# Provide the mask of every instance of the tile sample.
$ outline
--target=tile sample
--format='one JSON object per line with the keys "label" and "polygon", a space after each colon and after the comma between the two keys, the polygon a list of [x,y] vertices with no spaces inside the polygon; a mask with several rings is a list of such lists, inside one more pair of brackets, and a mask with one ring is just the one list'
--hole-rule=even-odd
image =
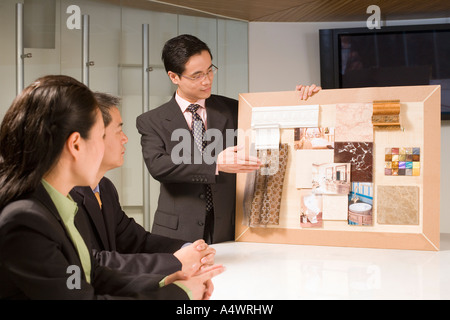
{"label": "tile sample", "polygon": [[312,188],[312,167],[313,163],[319,164],[326,163],[334,163],[334,149],[324,150],[304,150],[300,149],[295,151],[294,160],[294,166],[296,173],[296,188],[300,189],[303,188]]}
{"label": "tile sample", "polygon": [[412,147],[401,147],[399,148],[385,148],[385,175],[394,176],[420,176],[420,148]]}
{"label": "tile sample", "polygon": [[405,225],[419,225],[419,186],[377,186],[377,222],[380,224]]}
{"label": "tile sample", "polygon": [[348,195],[323,195],[323,202],[322,204],[323,208],[323,212],[322,216],[323,220],[347,220],[348,214]]}
{"label": "tile sample", "polygon": [[354,141],[373,142],[372,107],[371,103],[355,103],[351,104],[336,104],[336,118],[335,137],[335,141],[345,142],[346,141]]}
{"label": "tile sample", "polygon": [[334,162],[339,163],[351,163],[351,176],[352,181],[357,182],[372,182],[373,176],[373,142],[335,142],[334,157]]}

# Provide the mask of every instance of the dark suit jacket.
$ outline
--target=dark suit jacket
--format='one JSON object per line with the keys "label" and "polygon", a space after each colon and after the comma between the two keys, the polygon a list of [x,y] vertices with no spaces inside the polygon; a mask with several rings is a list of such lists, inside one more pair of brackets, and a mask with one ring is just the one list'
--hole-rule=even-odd
{"label": "dark suit jacket", "polygon": [[181,269],[182,265],[173,253],[182,247],[186,242],[149,233],[133,219],[128,217],[122,210],[116,188],[108,178],[104,177],[99,184],[102,207],[101,211],[95,196],[90,187],[75,187],[70,193],[72,197],[78,204],[79,209],[74,221],[84,218],[89,222],[88,228],[94,255],[101,265],[124,271],[136,273],[144,272],[168,275]]}
{"label": "dark suit jacket", "polygon": [[[99,266],[91,255],[91,284],[86,282],[78,254],[50,197],[43,186],[39,185],[34,194],[27,199],[15,201],[6,206],[0,214],[0,299],[179,299],[188,299],[186,293],[176,285],[172,284],[159,289],[159,282],[163,276],[145,274],[135,275],[121,272],[105,267]],[[72,265],[80,266],[81,274],[81,289],[68,289],[67,284],[68,278],[73,274],[66,269]],[[79,220],[76,227],[85,235],[86,221]],[[84,239],[90,251],[89,239]]]}
{"label": "dark suit jacket", "polygon": [[[144,160],[151,175],[161,183],[158,205],[155,215],[152,232],[158,234],[181,239],[188,241],[193,241],[203,237],[206,217],[205,183],[210,184],[213,197],[214,211],[214,224],[213,243],[234,240],[235,200],[235,175],[221,172],[216,176],[216,162],[207,164],[207,160],[197,164],[193,159],[199,159],[199,152],[195,145],[192,135],[189,135],[189,150],[184,149],[182,153],[184,158],[189,160],[176,165],[171,157],[173,150],[175,156],[180,154],[180,142],[187,143],[181,139],[172,139],[172,133],[177,129],[183,129],[189,132],[189,128],[179,106],[174,96],[169,102],[153,110],[148,111],[137,118],[137,128],[141,135],[141,142]],[[226,139],[226,133],[234,132],[237,128],[237,112],[238,104],[236,100],[221,96],[213,95],[206,100],[207,122],[207,130],[216,129],[223,134],[223,140],[208,142],[207,148],[213,143],[219,143],[220,147],[213,156],[217,156],[224,148],[235,145],[237,139]]]}

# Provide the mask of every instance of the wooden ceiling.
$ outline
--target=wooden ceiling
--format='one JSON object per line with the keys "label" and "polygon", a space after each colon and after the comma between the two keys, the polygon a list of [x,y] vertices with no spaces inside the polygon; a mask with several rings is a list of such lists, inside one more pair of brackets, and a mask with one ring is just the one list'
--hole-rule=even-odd
{"label": "wooden ceiling", "polygon": [[210,17],[219,17],[253,22],[257,21],[264,22],[319,22],[330,21],[364,21],[371,15],[366,12],[368,6],[377,4],[380,8],[382,20],[420,19],[427,18],[450,18],[450,0],[445,0],[107,0],[105,1],[119,3],[124,6],[131,6],[156,11]]}

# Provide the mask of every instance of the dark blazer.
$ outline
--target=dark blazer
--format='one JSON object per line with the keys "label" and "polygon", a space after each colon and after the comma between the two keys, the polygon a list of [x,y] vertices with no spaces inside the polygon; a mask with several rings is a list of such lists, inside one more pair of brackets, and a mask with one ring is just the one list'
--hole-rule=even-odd
{"label": "dark blazer", "polygon": [[[86,282],[78,254],[50,197],[43,186],[39,185],[34,194],[27,199],[15,201],[6,206],[0,214],[0,299],[188,299],[187,294],[174,283],[159,289],[159,282],[163,276],[144,274],[134,275],[117,271],[97,264],[91,255],[91,284]],[[73,274],[66,269],[73,264],[79,266],[81,271],[81,289],[68,289],[67,284],[68,278]],[[86,221],[78,220],[77,227],[82,234],[86,234]],[[89,239],[85,239],[89,252],[91,248]]]}
{"label": "dark blazer", "polygon": [[182,265],[173,253],[181,248],[185,241],[173,239],[149,233],[133,219],[128,217],[121,208],[117,191],[114,185],[108,178],[104,177],[99,184],[102,209],[100,209],[96,198],[90,187],[76,187],[69,193],[78,204],[79,209],[75,218],[76,222],[83,218],[89,221],[88,228],[94,255],[101,265],[129,272],[144,272],[168,275],[181,269]]}
{"label": "dark blazer", "polygon": [[[177,129],[185,129],[189,133],[189,128],[179,106],[176,101],[174,96],[170,101],[155,109],[140,115],[137,119],[137,128],[141,136],[141,142],[144,160],[151,175],[161,183],[158,205],[155,215],[152,232],[158,234],[190,241],[202,238],[204,233],[206,214],[206,205],[204,184],[210,184],[213,198],[214,210],[214,230],[212,243],[234,240],[235,208],[235,175],[221,172],[216,176],[216,162],[212,163],[205,161],[198,163],[193,160],[201,158],[191,135],[188,142],[189,150],[184,149],[181,153],[186,161],[176,164],[171,157],[173,150],[175,155],[180,154],[180,142],[187,143],[181,139],[172,139],[172,133]],[[238,104],[236,100],[221,96],[213,95],[206,100],[207,122],[207,129],[217,129],[223,134],[223,141],[208,141],[208,146],[212,143],[219,143],[220,148],[212,155],[216,157],[224,148],[235,145],[237,139],[225,139],[227,131],[233,133],[237,128],[237,116]]]}

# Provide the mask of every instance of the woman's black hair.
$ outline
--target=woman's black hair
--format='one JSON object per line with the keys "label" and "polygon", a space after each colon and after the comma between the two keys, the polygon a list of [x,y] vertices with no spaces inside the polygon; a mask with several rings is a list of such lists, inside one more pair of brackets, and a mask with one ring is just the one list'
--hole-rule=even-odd
{"label": "woman's black hair", "polygon": [[44,175],[55,165],[60,156],[66,141],[73,132],[78,132],[83,139],[88,139],[90,131],[96,121],[97,101],[89,88],[71,77],[60,75],[43,76],[26,88],[17,96],[3,118],[0,129],[0,210],[9,203],[29,195],[36,189]]}
{"label": "woman's black hair", "polygon": [[212,60],[212,55],[210,50],[206,43],[194,36],[186,34],[182,34],[167,41],[164,46],[162,52],[162,60],[164,64],[166,72],[172,71],[180,76],[185,70],[185,65],[191,56],[199,54],[203,51],[207,51],[210,55]]}

